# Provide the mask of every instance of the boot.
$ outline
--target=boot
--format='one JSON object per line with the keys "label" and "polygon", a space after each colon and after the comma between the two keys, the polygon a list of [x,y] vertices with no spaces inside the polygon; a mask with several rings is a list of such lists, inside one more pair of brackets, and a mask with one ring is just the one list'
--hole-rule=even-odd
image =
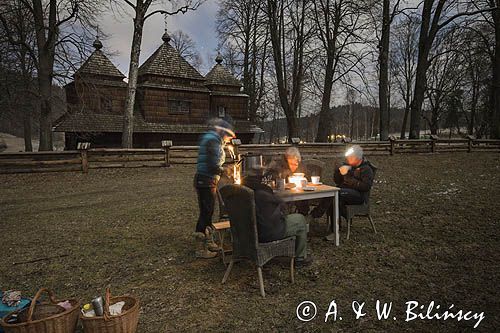
{"label": "boot", "polygon": [[195,232],[194,235],[195,240],[197,249],[195,252],[195,257],[197,258],[208,259],[213,258],[217,256],[217,254],[218,253],[209,251],[208,248],[205,234],[201,232]]}
{"label": "boot", "polygon": [[205,229],[205,236],[207,247],[208,250],[214,252],[219,252],[220,248],[216,243],[213,238],[213,230],[210,226]]}

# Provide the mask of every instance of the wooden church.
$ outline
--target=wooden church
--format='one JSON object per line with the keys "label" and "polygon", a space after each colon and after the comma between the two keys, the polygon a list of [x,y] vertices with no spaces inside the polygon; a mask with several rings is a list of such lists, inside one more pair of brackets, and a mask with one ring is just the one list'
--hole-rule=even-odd
{"label": "wooden church", "polygon": [[[134,147],[148,148],[161,146],[161,140],[172,140],[175,145],[196,144],[200,134],[207,130],[207,120],[216,117],[231,119],[238,137],[245,143],[250,142],[256,133],[262,133],[261,129],[249,121],[248,108],[248,95],[242,93],[242,84],[222,64],[223,60],[221,56],[217,56],[215,65],[205,77],[187,62],[170,44],[170,36],[165,32],[162,45],[140,66],[139,70],[134,117]],[[124,76],[101,50],[103,44],[97,39],[94,43],[95,50],[74,75],[74,80],[65,86],[68,109],[66,113],[55,122],[54,131],[64,132],[66,149],[75,149],[78,142],[91,142],[93,147],[120,147],[121,141],[127,85],[124,81]]]}

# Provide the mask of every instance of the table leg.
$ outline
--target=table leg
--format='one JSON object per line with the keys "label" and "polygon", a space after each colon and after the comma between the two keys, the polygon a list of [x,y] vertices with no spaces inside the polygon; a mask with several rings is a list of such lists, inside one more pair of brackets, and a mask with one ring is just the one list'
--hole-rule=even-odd
{"label": "table leg", "polygon": [[333,225],[335,237],[335,245],[338,246],[340,245],[339,242],[339,202],[338,197],[339,193],[337,190],[333,199],[334,206],[334,210],[332,218],[335,220],[331,222],[335,225]]}

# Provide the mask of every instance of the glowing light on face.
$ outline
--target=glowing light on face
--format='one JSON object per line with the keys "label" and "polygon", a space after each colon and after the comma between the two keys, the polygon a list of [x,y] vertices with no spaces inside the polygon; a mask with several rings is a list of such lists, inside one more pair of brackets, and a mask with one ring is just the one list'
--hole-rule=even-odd
{"label": "glowing light on face", "polygon": [[352,148],[350,148],[346,151],[345,156],[346,157],[347,157],[353,154],[354,153],[354,149]]}

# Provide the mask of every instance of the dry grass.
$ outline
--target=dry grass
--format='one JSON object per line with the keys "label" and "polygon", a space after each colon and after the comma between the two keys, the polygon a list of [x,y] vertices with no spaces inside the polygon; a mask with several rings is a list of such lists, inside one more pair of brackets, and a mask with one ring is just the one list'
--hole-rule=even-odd
{"label": "dry grass", "polygon": [[[440,321],[404,321],[405,301],[416,300],[425,303],[433,300],[445,308],[454,303],[456,308],[484,312],[486,317],[477,331],[492,332],[499,328],[500,298],[498,286],[500,279],[500,240],[499,227],[500,197],[500,155],[470,154],[447,154],[380,157],[371,159],[380,167],[372,195],[373,213],[379,232],[373,235],[366,220],[355,220],[351,241],[345,241],[344,229],[340,248],[336,248],[320,239],[325,227],[323,223],[312,228],[310,244],[315,260],[312,266],[298,272],[294,286],[289,283],[287,270],[279,264],[271,264],[264,274],[268,298],[259,297],[256,272],[249,264],[236,265],[226,287],[219,284],[225,269],[218,260],[200,261],[193,259],[191,234],[197,215],[196,199],[191,186],[194,169],[186,166],[158,169],[92,171],[86,175],[75,173],[0,176],[0,233],[1,237],[0,284],[2,289],[19,289],[29,296],[42,286],[53,288],[60,296],[77,296],[86,300],[102,292],[108,283],[116,294],[131,292],[141,298],[142,310],[139,332],[210,331],[285,331],[392,332],[467,331],[472,329],[472,322]],[[318,306],[318,316],[309,323],[301,323],[296,319],[295,308],[303,300],[313,300]],[[377,321],[374,309],[376,299],[393,303],[393,313],[399,320]],[[334,298],[339,306],[342,321],[323,323],[329,302]],[[356,321],[349,305],[353,300],[365,301],[368,315]],[[12,266],[14,262],[61,254],[70,256],[42,262]]]}

